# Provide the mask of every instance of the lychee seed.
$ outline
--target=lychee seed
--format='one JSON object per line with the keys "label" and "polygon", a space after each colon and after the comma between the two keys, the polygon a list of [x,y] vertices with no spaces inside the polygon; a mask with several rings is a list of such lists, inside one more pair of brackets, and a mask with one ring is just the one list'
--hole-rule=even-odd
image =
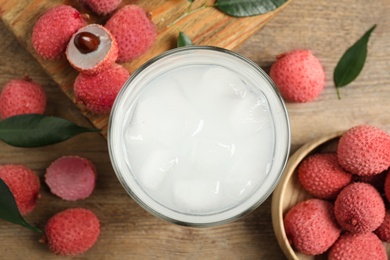
{"label": "lychee seed", "polygon": [[100,42],[100,38],[94,34],[93,34],[89,32],[81,32],[77,34],[76,35],[74,39],[74,43],[77,48],[81,53],[85,54],[90,53],[97,50],[99,46]]}

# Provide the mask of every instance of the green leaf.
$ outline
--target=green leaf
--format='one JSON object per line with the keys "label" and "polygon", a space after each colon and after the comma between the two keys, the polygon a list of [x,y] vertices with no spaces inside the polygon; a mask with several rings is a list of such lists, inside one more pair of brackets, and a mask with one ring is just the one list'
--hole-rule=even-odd
{"label": "green leaf", "polygon": [[12,223],[20,225],[24,227],[26,227],[33,231],[37,232],[42,233],[42,230],[36,227],[31,225],[27,222],[25,220],[21,215],[19,211],[14,197],[12,193],[8,187],[2,179],[0,177],[0,218],[1,218]]}
{"label": "green leaf", "polygon": [[216,0],[215,7],[226,14],[237,17],[242,17],[253,16],[263,14],[274,10],[286,3],[289,0]]}
{"label": "green leaf", "polygon": [[340,98],[339,92],[339,88],[347,85],[353,81],[360,73],[364,66],[366,60],[367,52],[367,45],[371,34],[377,26],[374,25],[354,44],[349,48],[347,50],[343,55],[336,66],[333,74],[334,82],[338,92],[338,97]]}
{"label": "green leaf", "polygon": [[196,0],[187,0],[188,2],[192,3]]}
{"label": "green leaf", "polygon": [[44,146],[64,141],[76,135],[86,132],[97,132],[98,129],[87,128],[76,125],[71,122],[64,119],[51,116],[47,116],[38,114],[27,114],[23,115],[19,115],[7,118],[0,123],[0,140],[1,140],[10,145],[18,147],[35,147]]}
{"label": "green leaf", "polygon": [[191,40],[188,35],[187,36],[184,32],[180,31],[179,34],[177,43],[177,47],[181,47],[186,46],[193,45],[192,41]]}

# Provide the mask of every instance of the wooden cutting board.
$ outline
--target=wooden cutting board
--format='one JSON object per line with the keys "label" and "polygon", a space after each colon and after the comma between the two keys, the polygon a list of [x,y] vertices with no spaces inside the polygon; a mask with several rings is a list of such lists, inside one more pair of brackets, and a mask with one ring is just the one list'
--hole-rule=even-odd
{"label": "wooden cutting board", "polygon": [[[189,1],[185,0],[123,0],[121,5],[134,4],[140,5],[151,14],[151,18],[158,28],[158,35],[155,43],[149,51],[136,60],[123,64],[131,73],[149,59],[165,51],[176,47],[177,37],[179,30],[186,33],[196,45],[211,45],[233,50],[241,44],[250,36],[258,30],[277,14],[286,4],[274,11],[263,15],[243,18],[236,18],[228,16],[214,8],[205,8],[180,20],[173,26],[167,26],[184,14],[189,5]],[[37,60],[70,99],[74,101],[73,86],[77,73],[69,64],[65,57],[58,61],[45,61],[35,53],[31,45],[32,28],[39,17],[47,10],[55,5],[64,4],[70,5],[84,13],[88,13],[90,17],[89,23],[104,23],[109,17],[99,17],[79,5],[77,0],[0,0],[0,14],[3,21],[25,47]],[[104,137],[107,133],[108,115],[95,115],[84,110],[79,106],[83,113],[97,128],[101,129]],[[212,5],[215,1],[204,1],[198,0],[193,3],[192,10],[206,3]]]}

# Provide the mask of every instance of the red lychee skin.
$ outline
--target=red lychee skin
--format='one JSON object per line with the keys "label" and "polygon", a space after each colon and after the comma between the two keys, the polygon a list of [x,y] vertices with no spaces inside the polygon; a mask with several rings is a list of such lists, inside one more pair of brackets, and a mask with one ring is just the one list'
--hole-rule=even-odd
{"label": "red lychee skin", "polygon": [[337,239],[341,233],[341,229],[338,225],[333,215],[333,205],[326,201],[318,199],[310,199],[305,201],[304,201],[297,204],[289,210],[284,219],[285,231],[291,245],[295,247],[301,253],[309,255],[316,255],[321,254],[328,250]]}
{"label": "red lychee skin", "polygon": [[365,183],[360,183],[353,183],[347,186],[340,192],[335,201],[334,208],[335,216],[341,227],[352,233],[368,233],[373,231],[380,226],[384,219],[385,215],[385,204],[380,194],[372,185]]}
{"label": "red lychee skin", "polygon": [[0,115],[2,119],[17,115],[24,114],[43,114],[46,108],[46,94],[44,90],[40,84],[33,82],[29,79],[16,79],[10,81],[4,86],[0,95]]}
{"label": "red lychee skin", "polygon": [[[118,46],[117,42],[115,38],[105,27],[98,25],[96,25],[102,27],[107,33],[111,40],[111,46],[110,50],[104,58],[104,59],[91,68],[83,68],[78,66],[71,62],[71,58],[68,53],[68,51],[66,51],[66,56],[68,60],[72,67],[76,69],[78,71],[85,74],[94,75],[100,73],[105,70],[111,67],[116,61],[118,57]],[[75,35],[79,32],[77,32],[73,35]]]}
{"label": "red lychee skin", "polygon": [[385,242],[389,243],[390,241],[390,209],[386,210],[386,214],[383,222],[375,231],[374,233],[378,236],[378,238]]}
{"label": "red lychee skin", "polygon": [[374,186],[381,194],[384,193],[384,185],[386,177],[387,177],[388,171],[387,171],[382,172],[382,173],[374,175],[364,175],[366,176],[353,175],[353,181],[356,182],[363,182],[368,183]]}
{"label": "red lychee skin", "polygon": [[288,53],[282,54],[277,56],[277,59],[270,68],[270,76],[279,90],[283,98],[288,102],[309,102],[315,99],[323,90],[325,83],[325,72],[319,60],[312,54],[310,50],[295,50]]}
{"label": "red lychee skin", "polygon": [[6,184],[12,193],[14,197],[19,210],[21,215],[25,216],[33,210],[36,205],[37,200],[40,196],[39,192],[40,186],[40,182],[39,178],[35,172],[26,166],[14,164],[9,164],[5,165],[0,165],[0,177]]}
{"label": "red lychee skin", "polygon": [[133,60],[146,52],[153,44],[157,35],[157,28],[147,15],[144,9],[136,5],[126,5],[117,11],[107,22],[105,26],[114,36],[118,43],[119,53],[117,62],[125,62]]}
{"label": "red lychee skin", "polygon": [[323,154],[315,154],[308,157],[302,162],[298,170],[298,178],[303,188],[312,195],[318,198],[327,199],[335,199],[341,189],[350,183],[352,179],[352,174],[349,173],[342,169],[338,162],[336,153],[325,153]]}
{"label": "red lychee skin", "polygon": [[80,0],[80,2],[84,5],[88,7],[94,12],[99,15],[107,15],[114,11],[120,4],[123,1],[121,0]]}
{"label": "red lychee skin", "polygon": [[346,233],[341,235],[340,237],[332,247],[328,255],[328,260],[366,260],[370,259],[381,260],[387,260],[387,256],[385,247],[380,240],[376,235],[370,232],[365,234],[358,234]]}
{"label": "red lychee skin", "polygon": [[338,144],[337,153],[339,163],[344,169],[350,172],[361,176],[378,174],[386,170],[390,167],[390,136],[384,131],[376,127],[368,125],[358,125],[347,130],[341,137]]}
{"label": "red lychee skin", "polygon": [[39,18],[34,26],[31,39],[33,47],[37,53],[45,59],[50,60],[55,60],[61,58],[63,55],[70,39],[74,33],[82,27],[86,26],[87,24],[82,15],[77,10],[70,6],[66,5],[59,5],[50,9]]}
{"label": "red lychee skin", "polygon": [[85,199],[91,195],[95,187],[96,179],[96,170],[92,162],[88,159],[77,156],[63,156],[52,162],[46,171],[45,177],[45,181],[52,193],[65,200],[73,201]]}
{"label": "red lychee skin", "polygon": [[107,114],[110,112],[116,97],[123,85],[129,77],[129,72],[125,68],[115,63],[111,68],[107,69],[96,75],[88,75],[80,73],[76,79],[74,85],[74,91],[77,102],[85,106],[86,109],[91,112],[97,114]]}
{"label": "red lychee skin", "polygon": [[48,245],[51,251],[58,255],[67,256],[73,256],[81,254],[90,249],[96,242],[100,233],[100,225],[98,217],[90,210],[82,208],[71,208],[60,212],[51,217],[46,224],[44,230],[44,240]]}

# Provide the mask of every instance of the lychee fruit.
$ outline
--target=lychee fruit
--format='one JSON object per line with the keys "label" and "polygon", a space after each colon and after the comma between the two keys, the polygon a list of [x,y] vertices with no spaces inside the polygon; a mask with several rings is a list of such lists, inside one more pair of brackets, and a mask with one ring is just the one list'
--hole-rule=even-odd
{"label": "lychee fruit", "polygon": [[89,8],[94,12],[99,15],[107,15],[114,11],[120,4],[123,1],[121,0],[79,0],[81,3],[82,4]]}
{"label": "lychee fruit", "polygon": [[78,10],[68,5],[58,5],[51,8],[38,19],[33,28],[32,37],[31,39],[33,47],[37,53],[45,59],[50,60],[55,60],[61,58],[63,55],[70,39],[75,32],[81,28],[87,25],[87,23],[82,14],[80,14]]}
{"label": "lychee fruit", "polygon": [[319,60],[314,56],[310,50],[294,50],[277,56],[277,60],[273,63],[270,69],[270,77],[274,82],[283,98],[289,102],[308,102],[314,100],[323,90],[325,83],[325,72]]}
{"label": "lychee fruit", "polygon": [[387,260],[386,250],[384,246],[378,237],[374,234],[370,232],[365,234],[358,234],[346,233],[341,235],[340,237],[332,247],[328,255],[328,260],[351,260],[364,259]]}
{"label": "lychee fruit", "polygon": [[15,199],[18,208],[20,213],[24,216],[31,212],[34,208],[36,204],[37,200],[40,196],[39,192],[40,186],[40,182],[39,178],[35,172],[26,166],[15,164],[0,165],[0,177],[5,183],[8,187],[12,193]]}
{"label": "lychee fruit", "polygon": [[312,195],[319,198],[326,199],[335,199],[341,189],[350,183],[352,179],[352,174],[349,173],[342,169],[338,162],[336,153],[326,153],[322,154],[314,154],[304,159],[298,169],[298,177],[302,187]]}
{"label": "lychee fruit", "polygon": [[157,34],[157,30],[155,25],[141,7],[136,5],[126,5],[113,14],[111,18],[107,22],[105,26],[114,36],[117,40],[119,49],[118,62],[125,62],[133,60],[146,52],[154,43]]}
{"label": "lychee fruit", "polygon": [[289,210],[284,219],[285,232],[290,243],[293,246],[301,253],[309,255],[318,255],[323,253],[328,250],[337,239],[341,232],[341,228],[338,226],[333,214],[333,205],[329,202],[318,199],[311,199],[298,203]]}
{"label": "lychee fruit", "polygon": [[107,114],[110,112],[116,97],[123,85],[129,77],[129,72],[125,68],[115,63],[113,66],[97,74],[91,75],[80,73],[77,77],[74,84],[74,91],[77,102],[85,107],[86,110],[96,114]]}
{"label": "lychee fruit", "polygon": [[3,88],[0,97],[0,115],[2,119],[17,115],[24,114],[43,114],[45,110],[46,106],[46,94],[42,86],[28,78],[23,79],[17,79],[9,81]]}
{"label": "lychee fruit", "polygon": [[73,256],[81,254],[89,250],[94,245],[98,238],[100,231],[100,225],[98,217],[90,210],[82,208],[71,208],[60,212],[51,217],[46,224],[44,230],[44,237],[43,241],[47,243],[51,251],[58,255],[65,256]]}
{"label": "lychee fruit", "polygon": [[390,243],[390,212],[389,208],[386,212],[385,217],[383,222],[374,232],[379,238],[380,239],[385,242]]}
{"label": "lychee fruit", "polygon": [[390,136],[384,131],[376,127],[368,125],[358,125],[347,130],[341,137],[338,144],[337,151],[338,160],[341,166],[346,170],[354,174],[361,175],[371,175],[378,174],[386,170],[390,167]]}
{"label": "lychee fruit", "polygon": [[92,162],[88,159],[77,156],[63,156],[52,162],[46,171],[45,177],[45,181],[52,193],[65,200],[74,201],[87,198],[91,195],[95,187],[96,179],[96,170]]}
{"label": "lychee fruit", "polygon": [[334,208],[335,216],[338,222],[343,228],[352,233],[368,233],[373,231],[379,227],[383,221],[385,216],[385,204],[379,192],[371,185],[367,183],[361,183],[357,182],[348,185],[342,190],[340,192],[335,201]]}
{"label": "lychee fruit", "polygon": [[115,62],[118,56],[118,48],[116,40],[106,28],[97,24],[91,24],[80,29],[74,34],[69,42],[66,52],[66,56],[71,65],[80,72],[87,74],[96,74],[112,66]]}

